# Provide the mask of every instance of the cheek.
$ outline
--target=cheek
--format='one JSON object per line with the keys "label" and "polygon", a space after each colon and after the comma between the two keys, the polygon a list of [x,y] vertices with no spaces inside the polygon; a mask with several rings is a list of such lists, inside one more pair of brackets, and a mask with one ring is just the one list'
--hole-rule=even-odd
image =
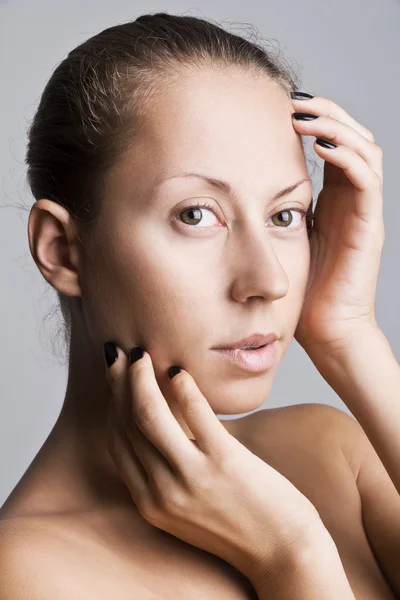
{"label": "cheek", "polygon": [[204,335],[204,319],[198,317],[204,310],[205,298],[201,296],[201,292],[207,293],[208,286],[198,283],[202,279],[190,260],[181,251],[178,256],[157,244],[126,240],[120,238],[118,244],[113,244],[113,252],[107,254],[102,250],[84,276],[85,291],[84,301],[85,318],[96,336],[113,336],[129,345],[132,341],[141,342],[156,350],[166,342],[180,348],[191,336]]}

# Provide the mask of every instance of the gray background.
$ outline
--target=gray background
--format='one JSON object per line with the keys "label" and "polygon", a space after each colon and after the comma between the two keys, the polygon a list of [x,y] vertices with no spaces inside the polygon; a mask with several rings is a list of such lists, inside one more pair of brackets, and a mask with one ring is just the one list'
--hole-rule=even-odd
{"label": "gray background", "polygon": [[[58,416],[65,392],[67,368],[53,352],[52,342],[57,334],[58,315],[52,312],[56,302],[55,292],[43,279],[30,254],[27,235],[27,210],[18,209],[17,205],[30,207],[32,200],[25,179],[26,129],[33,115],[43,89],[54,68],[73,47],[107,27],[133,19],[143,13],[161,11],[214,19],[235,33],[246,35],[245,24],[254,24],[265,40],[274,40],[289,59],[297,64],[303,81],[301,89],[333,100],[374,133],[376,142],[384,150],[384,215],[386,239],[383,251],[376,300],[377,322],[387,337],[397,358],[400,354],[399,285],[400,223],[399,166],[400,118],[400,5],[398,0],[313,0],[248,1],[244,3],[236,0],[214,2],[198,1],[195,6],[175,0],[168,3],[116,1],[108,2],[70,0],[64,3],[40,0],[15,2],[0,0],[0,126],[0,316],[0,506],[15,486],[45,440]],[[262,408],[301,403],[315,402],[333,405],[350,414],[349,410],[318,372],[300,345],[294,339],[280,366],[270,395]],[[322,186],[321,161],[311,148],[311,171],[315,162],[318,166],[312,173],[315,195]]]}

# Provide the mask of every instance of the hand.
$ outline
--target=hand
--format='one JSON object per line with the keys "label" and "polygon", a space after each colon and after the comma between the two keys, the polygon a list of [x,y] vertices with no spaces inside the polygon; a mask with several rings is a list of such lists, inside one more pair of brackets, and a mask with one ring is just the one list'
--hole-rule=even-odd
{"label": "hand", "polygon": [[292,551],[318,529],[313,526],[322,522],[314,506],[290,481],[251,452],[226,430],[188,372],[183,370],[173,377],[169,383],[182,416],[196,439],[189,439],[172,413],[158,385],[150,355],[146,351],[142,358],[129,365],[128,356],[117,346],[118,358],[107,370],[107,377],[112,390],[113,400],[110,404],[109,421],[109,451],[141,515],[151,524],[190,544],[217,555],[238,569],[252,581],[258,577],[257,569],[271,564],[276,553],[282,555],[286,549]]}
{"label": "hand", "polygon": [[374,141],[374,135],[331,100],[317,96],[308,100],[293,100],[295,111],[315,114],[319,118],[309,121],[292,119],[296,131],[301,134],[322,137],[336,144],[337,148],[327,149],[315,143],[314,148],[318,155],[325,160],[323,188],[319,195],[314,216],[314,224],[310,237],[310,250],[311,254],[310,273],[302,311],[294,337],[307,351],[327,352],[343,346],[352,334],[371,327],[378,328],[375,318],[374,307],[377,280],[384,239],[382,180],[382,150]]}

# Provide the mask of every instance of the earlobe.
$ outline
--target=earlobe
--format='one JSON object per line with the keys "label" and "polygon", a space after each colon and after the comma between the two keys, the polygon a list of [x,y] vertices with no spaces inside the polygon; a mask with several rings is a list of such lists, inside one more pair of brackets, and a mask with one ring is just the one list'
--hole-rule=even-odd
{"label": "earlobe", "polygon": [[36,201],[31,209],[28,222],[28,235],[30,252],[39,270],[47,282],[58,291],[68,296],[81,296],[78,273],[79,255],[77,246],[78,240],[76,227],[69,212],[65,208],[50,200],[45,199]]}

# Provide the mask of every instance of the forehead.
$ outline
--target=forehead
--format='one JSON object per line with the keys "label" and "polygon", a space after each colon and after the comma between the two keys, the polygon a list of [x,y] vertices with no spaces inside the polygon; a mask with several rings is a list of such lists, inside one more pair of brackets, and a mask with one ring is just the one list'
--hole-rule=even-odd
{"label": "forehead", "polygon": [[301,137],[293,128],[291,114],[295,111],[292,102],[280,86],[264,77],[235,69],[199,69],[178,76],[155,100],[140,122],[132,154],[125,156],[129,172],[148,185],[177,173],[198,171],[229,181],[238,189],[257,193],[254,187],[250,190],[249,186],[260,184],[260,193],[269,192],[268,180],[273,191],[308,175]]}
{"label": "forehead", "polygon": [[161,148],[167,148],[181,154],[203,150],[205,146],[212,152],[218,152],[222,147],[226,151],[241,148],[243,152],[260,148],[277,150],[298,135],[294,130],[291,123],[292,103],[280,86],[264,77],[252,75],[241,70],[233,69],[201,69],[180,75],[156,100],[144,117],[141,130],[147,141]]}

